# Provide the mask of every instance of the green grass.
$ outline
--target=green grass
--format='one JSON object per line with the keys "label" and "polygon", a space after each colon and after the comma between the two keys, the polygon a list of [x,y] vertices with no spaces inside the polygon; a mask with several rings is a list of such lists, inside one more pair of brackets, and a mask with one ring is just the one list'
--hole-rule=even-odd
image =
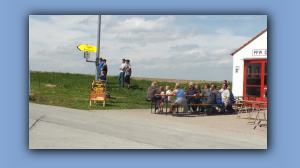
{"label": "green grass", "polygon": [[[54,72],[44,73],[30,72],[30,83],[31,91],[34,95],[29,97],[29,102],[34,102],[34,103],[50,105],[59,106],[77,109],[91,110],[108,109],[146,109],[150,108],[150,103],[146,101],[146,95],[148,87],[150,86],[152,81],[144,80],[138,80],[130,79],[131,83],[130,90],[123,88],[118,87],[118,76],[107,76],[107,89],[106,93],[110,93],[111,98],[107,98],[105,108],[102,102],[94,103],[92,101],[92,106],[89,105],[90,92],[91,86],[91,81],[95,79],[94,76],[78,74],[60,73]],[[170,85],[173,91],[175,83],[167,82],[157,82],[159,86],[163,86]],[[184,90],[188,89],[188,84],[181,84],[181,86]],[[56,88],[46,87],[45,84],[49,84],[58,86]],[[203,89],[206,83],[202,83],[198,85]],[[221,83],[214,83],[206,82],[212,84],[216,84],[221,87]],[[38,82],[38,73],[40,78],[40,88]],[[229,83],[231,86],[233,85]]]}

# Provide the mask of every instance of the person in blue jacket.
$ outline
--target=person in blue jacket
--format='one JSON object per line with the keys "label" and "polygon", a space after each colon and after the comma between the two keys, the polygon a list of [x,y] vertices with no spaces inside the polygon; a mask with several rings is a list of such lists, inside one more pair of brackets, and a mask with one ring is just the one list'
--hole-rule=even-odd
{"label": "person in blue jacket", "polygon": [[100,56],[99,61],[99,78],[100,78],[101,73],[103,65],[104,65],[103,60]]}
{"label": "person in blue jacket", "polygon": [[[185,92],[180,88],[180,84],[178,83],[176,83],[174,91],[171,93],[166,94],[166,96],[175,96],[178,98],[175,100],[170,102],[173,104],[179,104],[183,106],[184,110],[184,112],[187,112],[188,110],[187,100],[185,96]],[[173,114],[174,108],[172,105],[170,108],[170,112],[172,112]]]}

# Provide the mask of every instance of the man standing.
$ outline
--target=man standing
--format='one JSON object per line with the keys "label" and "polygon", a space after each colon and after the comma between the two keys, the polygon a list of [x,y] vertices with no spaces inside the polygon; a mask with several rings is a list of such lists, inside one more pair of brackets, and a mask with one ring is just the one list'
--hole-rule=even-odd
{"label": "man standing", "polygon": [[228,85],[224,83],[222,86],[223,91],[222,94],[222,103],[224,103],[223,107],[222,108],[222,113],[225,113],[225,110],[230,102],[229,103],[230,98],[230,94],[229,90],[227,90]]}
{"label": "man standing", "polygon": [[102,58],[100,56],[99,61],[99,73],[98,77],[100,77],[103,65],[104,65]]}
{"label": "man standing", "polygon": [[129,62],[131,61],[127,60],[126,59],[126,64],[125,77],[125,81],[127,84],[127,88],[129,91],[130,83],[131,70],[131,66]]}
{"label": "man standing", "polygon": [[118,76],[119,87],[121,87],[121,83],[120,78],[122,78],[122,87],[124,87],[124,77],[126,68],[125,59],[122,59],[122,63],[119,69],[120,71],[119,78]]}

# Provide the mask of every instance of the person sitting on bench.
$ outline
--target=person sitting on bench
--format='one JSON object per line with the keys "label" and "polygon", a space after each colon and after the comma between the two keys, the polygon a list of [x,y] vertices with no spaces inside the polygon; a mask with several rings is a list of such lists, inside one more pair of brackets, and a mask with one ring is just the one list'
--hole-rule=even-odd
{"label": "person sitting on bench", "polygon": [[[184,91],[180,88],[180,84],[178,83],[176,83],[174,91],[171,93],[166,94],[166,96],[175,96],[176,94],[177,99],[173,101],[171,101],[171,104],[179,104],[183,106],[184,110],[184,112],[187,112],[188,110],[187,99],[186,99]],[[170,108],[170,112],[172,112],[173,114],[174,108],[172,105]]]}
{"label": "person sitting on bench", "polygon": [[[213,84],[211,88],[211,89],[213,92],[215,99],[214,104],[222,104],[222,101],[221,94],[217,88],[216,90],[216,85]],[[215,111],[216,110],[214,106],[213,107],[213,111]],[[219,108],[221,107],[219,106],[218,106]]]}
{"label": "person sitting on bench", "polygon": [[[197,91],[196,90],[194,86],[193,87],[194,83],[192,82],[190,82],[189,85],[189,87],[185,94],[187,95],[191,95],[196,96]],[[187,97],[186,100],[187,98],[187,104],[195,104],[195,98],[191,97]],[[192,106],[193,113],[194,112],[195,112],[197,107],[196,106]],[[188,110],[190,111],[190,106],[188,106]]]}
{"label": "person sitting on bench", "polygon": [[[153,102],[151,101],[156,102],[159,100],[161,100],[161,97],[157,96],[154,95],[156,94],[160,94],[160,92],[157,87],[157,84],[154,80],[151,85],[148,89],[146,99],[148,102]],[[158,109],[158,103],[155,103],[155,110]]]}
{"label": "person sitting on bench", "polygon": [[[196,93],[197,96],[201,94],[201,89],[199,85],[197,85],[199,84],[195,85]],[[203,100],[201,97],[196,97],[195,100],[195,104],[202,104]],[[204,110],[202,109],[204,109],[202,105],[199,109],[199,111],[203,112]]]}
{"label": "person sitting on bench", "polygon": [[[230,93],[230,104],[233,104],[236,102],[234,98],[234,96],[231,90],[229,89],[231,88],[227,88]],[[233,106],[229,105],[228,104],[227,109],[229,112],[234,112],[235,110],[231,107]]]}
{"label": "person sitting on bench", "polygon": [[214,96],[213,92],[209,89],[211,87],[209,86],[211,85],[207,84],[206,83],[205,88],[200,95],[203,96],[207,97],[206,98],[206,100],[201,104],[214,104]]}
{"label": "person sitting on bench", "polygon": [[[207,97],[206,98],[206,100],[201,104],[214,104],[214,98],[215,100],[213,92],[209,89],[211,87],[209,86],[211,85],[207,84],[206,83],[205,88],[200,95],[203,96]],[[212,108],[210,107],[212,106],[207,106],[208,109]],[[206,114],[210,114],[210,109],[209,112]]]}
{"label": "person sitting on bench", "polygon": [[228,85],[224,83],[222,86],[223,91],[222,94],[222,103],[224,103],[224,104],[221,111],[223,113],[225,113],[225,109],[227,108],[228,104],[230,104],[230,94],[229,90],[227,90]]}

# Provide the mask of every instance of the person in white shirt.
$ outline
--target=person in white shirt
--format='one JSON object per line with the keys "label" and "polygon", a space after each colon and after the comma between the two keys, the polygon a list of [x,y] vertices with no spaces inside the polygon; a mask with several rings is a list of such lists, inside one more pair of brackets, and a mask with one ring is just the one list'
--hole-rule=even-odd
{"label": "person in white shirt", "polygon": [[[227,83],[227,80],[224,80],[223,83],[226,84],[227,84],[227,88],[229,91],[230,87]],[[220,89],[218,89],[221,94],[223,91],[223,87],[220,91]]]}
{"label": "person in white shirt", "polygon": [[[160,102],[159,108],[159,112],[163,112],[164,103],[162,102]],[[160,90],[160,94],[163,95],[165,95],[164,91],[164,87],[162,85],[159,90]],[[165,96],[162,96],[162,100],[166,99],[165,98]]]}
{"label": "person in white shirt", "polygon": [[125,62],[125,59],[122,59],[122,63],[119,69],[120,71],[119,78],[118,76],[119,87],[121,87],[121,83],[120,78],[122,78],[122,87],[124,87],[124,78],[126,67],[127,66]]}
{"label": "person in white shirt", "polygon": [[222,103],[224,103],[223,108],[222,106],[222,111],[220,112],[224,113],[226,108],[227,108],[228,104],[230,104],[230,93],[228,89],[227,90],[228,85],[224,83],[222,86],[222,91],[223,89],[222,96]]}
{"label": "person in white shirt", "polygon": [[[172,93],[171,89],[170,91],[170,86],[166,86],[166,91],[167,89],[166,94]],[[172,96],[168,96],[168,97],[167,101],[170,102],[172,101]]]}

